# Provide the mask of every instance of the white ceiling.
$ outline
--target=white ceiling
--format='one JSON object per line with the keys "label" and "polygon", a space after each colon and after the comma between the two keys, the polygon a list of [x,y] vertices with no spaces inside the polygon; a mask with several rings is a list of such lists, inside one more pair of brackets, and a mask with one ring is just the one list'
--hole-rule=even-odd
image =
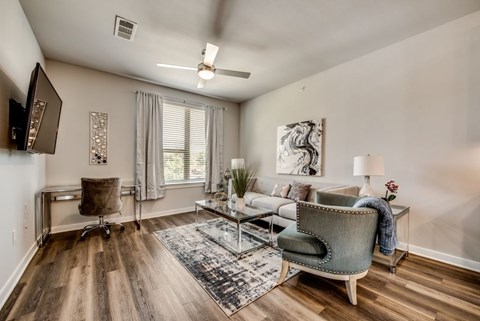
{"label": "white ceiling", "polygon": [[[175,0],[80,0],[19,0],[46,58],[65,62],[116,74],[144,80],[166,86],[232,101],[241,102],[340,64],[473,12],[480,9],[480,0]],[[252,72],[250,79],[244,79],[218,75],[207,83],[205,88],[197,89],[198,76],[195,71],[166,69],[156,67],[156,63],[163,63],[195,67],[202,59],[201,52],[207,41],[221,47],[214,64],[219,68]],[[114,22],[116,14],[138,23],[137,33],[133,43],[113,36]]]}

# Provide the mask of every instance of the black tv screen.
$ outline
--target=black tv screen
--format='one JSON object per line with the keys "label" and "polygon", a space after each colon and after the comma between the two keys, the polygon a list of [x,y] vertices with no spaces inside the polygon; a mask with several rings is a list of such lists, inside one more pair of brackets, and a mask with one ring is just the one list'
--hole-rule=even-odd
{"label": "black tv screen", "polygon": [[22,141],[18,143],[18,148],[31,153],[54,154],[56,145],[58,129],[62,105],[62,101],[46,74],[38,62],[32,72],[26,106],[26,115],[28,119],[25,128],[25,135]]}

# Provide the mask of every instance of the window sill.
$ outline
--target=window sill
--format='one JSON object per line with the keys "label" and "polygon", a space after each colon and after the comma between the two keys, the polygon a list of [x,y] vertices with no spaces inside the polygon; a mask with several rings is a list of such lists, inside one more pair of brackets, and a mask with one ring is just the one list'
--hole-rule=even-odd
{"label": "window sill", "polygon": [[205,182],[203,181],[199,181],[201,182],[180,182],[170,183],[166,183],[166,189],[169,190],[177,189],[192,188],[203,187],[205,186]]}

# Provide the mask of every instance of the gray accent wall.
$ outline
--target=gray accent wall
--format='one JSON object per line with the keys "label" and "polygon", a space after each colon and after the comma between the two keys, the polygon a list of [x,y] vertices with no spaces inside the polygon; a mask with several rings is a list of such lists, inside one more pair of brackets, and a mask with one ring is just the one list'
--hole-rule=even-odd
{"label": "gray accent wall", "polygon": [[380,196],[385,193],[384,183],[394,177],[400,186],[397,199],[394,204],[411,205],[410,236],[412,252],[480,271],[480,159],[480,11],[426,32],[253,99],[241,105],[241,154],[248,163],[256,167],[260,176],[279,176],[275,172],[277,126],[312,119],[325,118],[324,135],[324,177],[300,177],[305,180],[362,185],[363,177],[353,177],[353,156],[371,154],[384,155],[386,176],[370,178],[374,189]]}

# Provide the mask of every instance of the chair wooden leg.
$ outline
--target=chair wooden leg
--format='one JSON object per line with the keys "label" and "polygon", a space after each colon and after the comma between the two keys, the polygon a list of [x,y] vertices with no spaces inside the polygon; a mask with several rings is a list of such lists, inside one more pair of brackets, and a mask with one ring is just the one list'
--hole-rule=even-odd
{"label": "chair wooden leg", "polygon": [[288,273],[290,268],[289,263],[288,261],[284,260],[282,260],[282,267],[279,279],[278,278],[277,284],[280,285],[283,283]]}
{"label": "chair wooden leg", "polygon": [[357,279],[355,276],[351,276],[350,275],[349,280],[345,281],[346,285],[346,287],[349,299],[352,305],[357,305],[356,285]]}

